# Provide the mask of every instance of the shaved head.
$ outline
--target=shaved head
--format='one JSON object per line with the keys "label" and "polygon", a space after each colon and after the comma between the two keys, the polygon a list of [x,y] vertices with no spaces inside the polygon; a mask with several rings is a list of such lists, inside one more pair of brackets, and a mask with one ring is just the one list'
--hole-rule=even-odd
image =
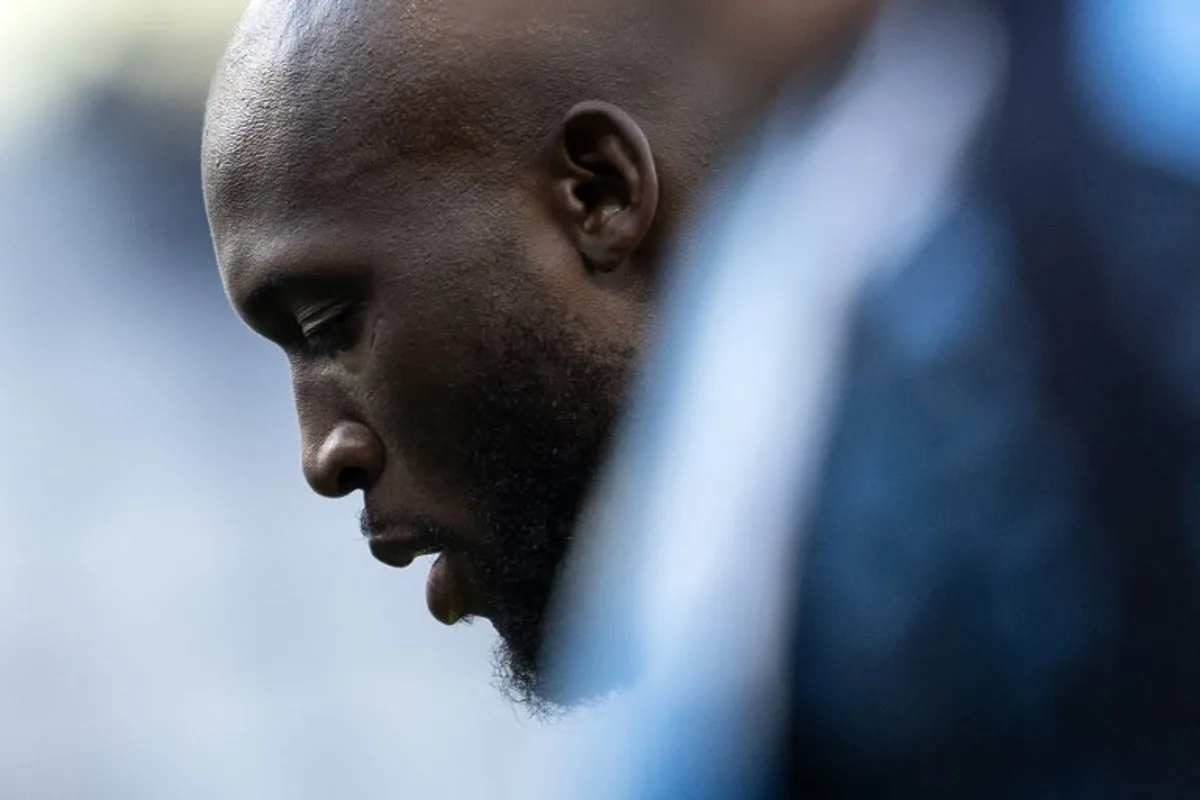
{"label": "shaved head", "polygon": [[363,492],[363,531],[376,558],[403,567],[419,555],[437,553],[425,594],[432,615],[449,625],[472,616],[488,617],[501,635],[499,670],[513,696],[544,708],[552,701],[539,669],[548,606],[579,511],[604,451],[652,321],[663,250],[720,155],[744,123],[752,92],[678,36],[664,4],[621,0],[258,0],[251,5],[215,80],[209,104],[203,155],[205,197],[223,282],[235,309],[252,328],[280,345],[289,360],[300,426],[303,472],[315,491],[333,497]]}
{"label": "shaved head", "polygon": [[447,163],[485,162],[476,177],[510,181],[526,167],[575,103],[596,98],[617,105],[636,119],[653,142],[659,169],[685,200],[708,171],[732,118],[716,74],[672,44],[675,25],[659,17],[656,3],[604,0],[598,3],[497,0],[490,2],[440,2],[436,0],[339,0],[335,2],[256,1],[247,12],[218,75],[210,101],[206,142],[206,187],[235,196],[284,163],[297,192],[392,174],[410,180],[435,173]]}

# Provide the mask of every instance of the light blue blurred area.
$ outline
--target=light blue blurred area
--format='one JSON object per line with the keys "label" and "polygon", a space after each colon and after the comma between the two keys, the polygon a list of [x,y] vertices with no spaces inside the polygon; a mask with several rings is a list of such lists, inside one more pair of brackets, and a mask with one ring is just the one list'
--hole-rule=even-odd
{"label": "light blue blurred area", "polygon": [[[1004,70],[1003,30],[985,6],[960,1],[899,4],[887,12],[831,86],[802,82],[780,100],[761,140],[747,144],[743,168],[735,171],[681,251],[660,340],[645,377],[641,407],[618,446],[605,492],[594,503],[586,540],[601,542],[585,563],[571,619],[578,628],[562,661],[565,679],[587,687],[611,668],[634,672],[633,712],[614,721],[598,741],[595,762],[580,769],[576,791],[589,798],[743,798],[775,796],[774,752],[786,727],[796,596],[809,579],[802,564],[808,538],[797,531],[822,483],[822,468],[844,376],[859,367],[849,349],[862,285],[896,284],[894,272],[927,245],[931,229],[957,214],[963,157],[981,126]],[[985,277],[948,271],[925,282],[897,304],[909,314],[890,337],[910,359],[932,358],[973,322],[971,301],[990,290]],[[974,225],[959,238],[958,250],[974,250],[985,226]],[[877,643],[864,613],[862,639]],[[851,657],[835,675],[862,665]],[[873,442],[895,432],[873,430]],[[862,589],[869,579],[837,588]]]}
{"label": "light blue blurred area", "polygon": [[[881,246],[854,310],[840,374],[824,376],[836,398],[823,443],[796,437],[797,417],[779,414],[767,436],[738,416],[762,412],[764,393],[803,407],[807,392],[779,393],[778,372],[821,358],[848,297],[836,291],[853,261],[811,257],[873,234],[840,199],[855,192],[863,207],[879,200],[870,176],[902,175],[927,139],[905,124],[861,124],[841,141],[860,145],[856,156],[787,180],[787,155],[779,149],[759,159],[760,180],[734,187],[710,213],[707,231],[687,248],[657,358],[646,371],[642,413],[620,444],[593,526],[615,528],[622,546],[600,553],[581,582],[576,619],[600,638],[578,641],[564,659],[568,675],[638,668],[637,709],[605,731],[609,762],[580,768],[576,785],[589,790],[601,777],[627,798],[771,796],[763,787],[782,774],[819,797],[1184,797],[1197,786],[1196,581],[1198,353],[1200,216],[1192,159],[1200,145],[1195,2],[1077,3],[998,0],[987,3],[1000,25],[914,49],[941,69],[875,99],[880,109],[909,109],[936,133],[938,105],[978,53],[1000,38],[1011,57],[989,108],[937,209],[904,248]],[[756,694],[773,678],[751,648],[725,646],[731,628],[757,628],[792,646],[790,685],[769,703]],[[887,8],[911,11],[909,35],[937,30],[919,11],[960,16],[968,2],[896,1]],[[781,449],[822,465],[816,492],[802,479],[774,486]],[[702,582],[679,580],[720,538],[739,543]],[[785,305],[795,314],[818,320],[804,335],[758,336]],[[798,541],[794,559],[785,565],[762,557],[782,533]],[[755,203],[758,219],[790,216],[791,225],[738,226],[738,210]],[[887,198],[895,218],[919,205],[915,190]],[[753,300],[728,288],[749,285],[769,267],[777,269]],[[793,595],[792,614],[779,615],[774,595],[782,582]],[[790,718],[776,755],[768,745],[783,714]],[[768,488],[758,497],[740,490],[747,474]],[[796,127],[792,146],[807,147],[809,129]],[[742,364],[713,356],[741,347]],[[710,386],[741,404],[715,404]],[[799,522],[775,513],[789,499]],[[741,317],[711,310],[741,303]],[[747,376],[745,363],[776,366]],[[741,574],[740,591],[730,591],[729,573]],[[800,286],[804,270],[823,279]],[[818,190],[825,203],[801,202]],[[826,306],[805,307],[816,292]]]}
{"label": "light blue blurred area", "polygon": [[1200,3],[1190,0],[1077,0],[1074,45],[1080,83],[1097,119],[1111,136],[1140,157],[1200,176]]}
{"label": "light blue blurred area", "polygon": [[4,433],[0,459],[0,798],[97,800],[246,798],[538,797],[551,769],[553,728],[541,728],[514,711],[490,686],[490,625],[448,630],[430,619],[424,604],[424,568],[396,572],[374,562],[358,538],[355,500],[333,503],[310,494],[299,472],[297,437],[285,360],[239,324],[220,292],[205,233],[195,161],[197,110],[123,108],[112,100],[21,142],[0,143],[0,410]]}

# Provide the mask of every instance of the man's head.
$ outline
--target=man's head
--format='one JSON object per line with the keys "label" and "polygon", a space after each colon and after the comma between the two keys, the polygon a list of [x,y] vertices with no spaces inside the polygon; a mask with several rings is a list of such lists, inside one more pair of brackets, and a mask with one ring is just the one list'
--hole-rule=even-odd
{"label": "man's head", "polygon": [[402,567],[420,553],[439,552],[426,590],[430,610],[447,624],[470,615],[489,617],[502,636],[502,662],[515,694],[532,701],[544,690],[537,671],[546,609],[577,513],[595,472],[649,325],[663,249],[723,147],[739,131],[751,94],[695,47],[675,40],[680,27],[669,4],[627,0],[254,0],[213,85],[204,144],[205,195],[223,280],[236,309],[253,328],[282,345],[289,358],[302,434],[304,472],[313,489],[329,497],[364,492],[364,532],[376,557]]}
{"label": "man's head", "polygon": [[248,12],[213,86],[204,144],[205,195],[223,280],[235,308],[254,329],[282,345],[289,358],[302,434],[304,473],[315,491],[335,498],[361,489],[365,499],[363,530],[376,557],[401,567],[423,552],[441,552],[427,584],[429,609],[444,623],[475,615],[489,617],[501,635],[510,688],[526,700],[536,698],[543,617],[576,514],[604,448],[650,318],[662,246],[728,133],[729,108],[700,65],[681,63],[669,42],[671,25],[637,3],[552,3],[518,0],[257,0]]}

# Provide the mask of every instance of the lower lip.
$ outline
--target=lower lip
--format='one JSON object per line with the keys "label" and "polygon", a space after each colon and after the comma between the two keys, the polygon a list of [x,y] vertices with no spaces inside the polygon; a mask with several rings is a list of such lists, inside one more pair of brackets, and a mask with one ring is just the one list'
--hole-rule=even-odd
{"label": "lower lip", "polygon": [[426,586],[426,599],[429,610],[434,618],[446,625],[452,625],[471,613],[471,594],[465,566],[457,555],[451,552],[442,552],[434,562],[429,573]]}

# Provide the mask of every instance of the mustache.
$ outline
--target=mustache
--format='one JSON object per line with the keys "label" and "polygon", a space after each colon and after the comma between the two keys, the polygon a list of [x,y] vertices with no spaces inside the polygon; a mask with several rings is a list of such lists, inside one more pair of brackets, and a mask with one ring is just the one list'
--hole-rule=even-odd
{"label": "mustache", "polygon": [[466,544],[463,537],[451,528],[426,515],[417,513],[384,514],[365,506],[358,514],[360,532],[365,540],[382,534],[390,529],[403,528],[415,531],[437,543],[439,547],[445,548],[462,549]]}

